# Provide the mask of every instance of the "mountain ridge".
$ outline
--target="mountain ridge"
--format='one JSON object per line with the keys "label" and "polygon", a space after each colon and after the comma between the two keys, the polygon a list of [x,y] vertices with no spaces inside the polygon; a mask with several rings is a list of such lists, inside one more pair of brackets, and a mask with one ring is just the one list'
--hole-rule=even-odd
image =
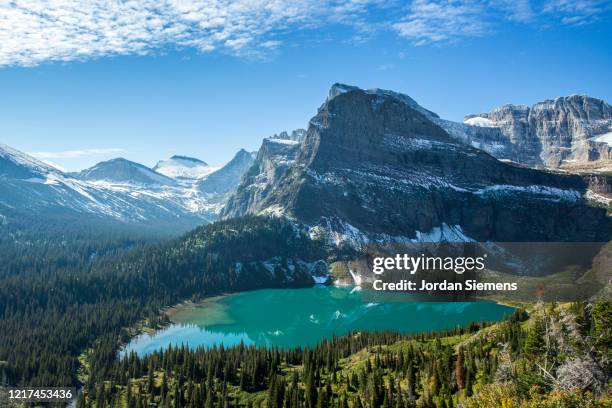
{"label": "mountain ridge", "polygon": [[75,174],[75,177],[83,180],[96,181],[102,180],[121,183],[164,185],[176,185],[176,182],[171,178],[157,172],[153,169],[121,157],[98,163],[91,167]]}
{"label": "mountain ridge", "polygon": [[[5,145],[0,145],[0,220],[3,226],[9,223],[24,224],[19,220],[38,219],[37,224],[51,224],[64,223],[101,225],[100,223],[176,234],[189,230],[201,224],[214,221],[225,202],[227,195],[201,192],[182,179],[174,180],[141,164],[122,158],[111,159],[97,164],[78,173],[66,173],[24,153]],[[228,192],[239,182],[234,180],[234,185],[227,185]]]}
{"label": "mountain ridge", "polygon": [[[583,197],[587,186],[580,177],[540,171],[507,164],[459,139],[446,130],[447,122],[423,108],[416,106],[414,100],[391,91],[367,90],[335,84],[330,91],[330,95],[310,122],[305,139],[290,151],[296,158],[286,157],[291,166],[278,177],[271,178],[263,165],[265,157],[261,157],[249,171],[221,214],[226,218],[249,214],[275,214],[295,218],[313,227],[320,228],[337,241],[358,241],[357,244],[379,240],[411,239],[438,229],[449,228],[474,240],[536,240],[609,239],[597,222],[609,223],[602,211],[585,207]],[[581,225],[566,221],[572,212],[576,218],[582,216]],[[265,140],[260,153],[265,152]]]}
{"label": "mountain ridge", "polygon": [[498,130],[503,137],[504,151],[499,153],[500,158],[506,158],[526,164],[556,167],[578,162],[585,163],[600,161],[608,162],[612,161],[612,106],[603,100],[585,95],[573,94],[537,102],[530,106],[524,105],[506,104],[498,107],[487,113],[466,115],[464,119],[465,123]]}

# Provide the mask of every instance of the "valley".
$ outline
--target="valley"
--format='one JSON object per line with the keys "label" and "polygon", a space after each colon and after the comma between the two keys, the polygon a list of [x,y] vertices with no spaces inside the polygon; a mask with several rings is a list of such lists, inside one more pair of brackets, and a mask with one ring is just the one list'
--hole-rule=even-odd
{"label": "valley", "polygon": [[[66,173],[5,145],[0,146],[0,241],[0,368],[11,385],[82,386],[78,407],[215,406],[320,407],[409,406],[445,408],[500,394],[522,407],[557,398],[584,398],[605,403],[604,385],[609,378],[610,276],[610,176],[602,166],[609,158],[600,134],[611,123],[609,104],[589,98],[566,97],[527,109],[504,109],[467,118],[465,124],[445,121],[407,96],[392,91],[335,84],[306,128],[265,137],[258,152],[239,151],[225,166],[215,167],[189,156],[174,156],[150,168],[123,158],[109,160],[77,173]],[[525,289],[520,295],[490,296],[483,302],[373,302],[367,297],[371,257],[414,251],[421,245],[446,246],[482,245],[500,256],[486,272],[493,281],[517,280]],[[526,152],[535,141],[553,137],[540,123],[553,115],[560,134],[571,133],[572,153],[558,153],[559,146]],[[573,363],[594,379],[577,392],[559,386]],[[543,249],[538,244],[565,244],[529,262],[518,262],[511,244]],[[544,343],[569,331],[580,337],[577,345],[555,344],[554,355],[545,354]],[[186,301],[195,306],[204,300],[206,307],[189,306],[169,316],[159,312]],[[554,381],[536,367],[554,358]],[[518,388],[500,386],[499,376],[512,376]],[[535,397],[519,387],[529,383],[542,388]],[[556,300],[562,294],[564,302],[543,307],[536,300]],[[508,316],[512,309],[490,300],[527,308]],[[136,333],[138,327],[162,329],[156,333]],[[563,328],[541,324],[563,318]],[[579,172],[568,168],[573,159],[582,164]]]}

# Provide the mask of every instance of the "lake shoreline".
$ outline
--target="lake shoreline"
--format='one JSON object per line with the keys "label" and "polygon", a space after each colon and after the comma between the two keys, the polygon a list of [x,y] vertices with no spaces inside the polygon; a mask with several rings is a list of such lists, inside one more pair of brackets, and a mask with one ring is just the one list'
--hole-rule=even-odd
{"label": "lake shoreline", "polygon": [[[352,331],[395,331],[401,333],[416,333],[449,330],[458,327],[466,327],[472,323],[499,321],[512,312],[513,307],[504,306],[489,299],[474,300],[467,302],[419,302],[369,301],[346,285],[341,287],[316,285],[308,288],[264,289],[220,294],[197,301],[189,300],[164,308],[162,312],[167,323],[162,327],[143,327],[120,348],[120,355],[134,351],[145,354],[155,349],[184,344],[191,347],[232,346],[242,343],[266,347],[304,347],[314,345],[325,338],[343,335]],[[406,316],[415,316],[420,313],[424,314],[426,319],[406,319]]]}

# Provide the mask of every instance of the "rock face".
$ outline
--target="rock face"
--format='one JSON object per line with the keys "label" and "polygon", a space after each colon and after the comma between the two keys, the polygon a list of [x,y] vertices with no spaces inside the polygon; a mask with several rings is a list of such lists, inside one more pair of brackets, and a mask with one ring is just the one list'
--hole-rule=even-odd
{"label": "rock face", "polygon": [[297,130],[293,130],[290,134],[286,131],[284,131],[278,134],[276,134],[270,137],[270,139],[273,139],[290,140],[299,142],[303,141],[306,136],[306,130],[304,129],[295,129]]}
{"label": "rock face", "polygon": [[[531,165],[541,165],[556,167],[571,163],[612,160],[612,106],[599,99],[578,95],[573,95],[537,103],[531,107],[520,105],[504,105],[488,113],[465,116],[465,122],[472,133],[470,142],[497,157]],[[500,143],[492,147],[486,142],[497,131],[502,137],[496,138]]]}
{"label": "rock face", "polygon": [[[256,213],[260,211],[259,205],[262,200],[270,194],[271,190],[295,161],[296,156],[299,150],[299,146],[306,136],[306,131],[302,129],[294,130],[290,135],[286,132],[264,139],[262,144],[252,165],[245,173],[243,178],[234,195],[230,197],[221,215],[224,219],[249,213]],[[275,208],[269,208],[268,211],[274,211]]]}
{"label": "rock face", "polygon": [[582,196],[586,190],[586,182],[577,176],[555,174],[503,163],[485,152],[460,141],[446,129],[453,124],[426,110],[404,95],[377,89],[367,91],[343,85],[333,85],[328,98],[311,120],[304,141],[297,143],[284,143],[266,138],[255,162],[222,213],[226,217],[247,214],[281,214],[324,230],[338,243],[345,241],[376,242],[397,240],[558,241],[604,241],[610,238],[610,221],[602,209],[587,207]]}

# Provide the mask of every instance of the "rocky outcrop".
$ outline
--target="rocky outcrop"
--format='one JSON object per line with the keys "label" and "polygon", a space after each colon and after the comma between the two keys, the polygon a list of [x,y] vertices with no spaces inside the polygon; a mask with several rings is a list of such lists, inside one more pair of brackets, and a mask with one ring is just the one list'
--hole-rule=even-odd
{"label": "rocky outcrop", "polygon": [[503,241],[600,241],[610,239],[610,222],[604,210],[588,207],[582,197],[587,187],[582,177],[550,173],[507,164],[449,134],[447,122],[419,106],[410,98],[384,90],[364,90],[336,84],[310,124],[303,142],[287,145],[265,140],[258,158],[224,211],[225,216],[270,213],[281,214],[323,229],[338,241],[353,240],[369,241],[446,238],[452,240]]}
{"label": "rocky outcrop", "polygon": [[[469,126],[473,136],[470,141],[478,144],[484,143],[482,148],[497,157],[531,165],[541,165],[556,167],[569,163],[582,163],[596,161],[612,161],[612,147],[610,143],[612,128],[612,107],[603,100],[581,95],[572,95],[537,103],[531,107],[520,105],[505,105],[493,110],[492,112],[465,116],[465,123]],[[487,148],[486,143],[492,132],[498,132],[503,137],[498,139],[501,145],[494,149]]]}
{"label": "rocky outcrop", "polygon": [[584,178],[588,185],[588,189],[596,193],[601,194],[612,197],[612,175],[594,174],[589,174],[584,176]]}
{"label": "rocky outcrop", "polygon": [[[246,172],[234,195],[230,198],[222,212],[222,218],[229,218],[249,213],[260,213],[259,203],[270,194],[274,185],[281,178],[294,162],[299,149],[299,143],[305,139],[305,130],[297,129],[290,134],[286,132],[264,139],[262,144],[252,165]],[[273,212],[275,208],[269,208],[267,212]]]}
{"label": "rocky outcrop", "polygon": [[273,135],[268,139],[274,139],[289,140],[299,142],[303,141],[306,136],[306,130],[304,129],[297,129],[289,133],[286,131],[284,131],[278,134]]}

